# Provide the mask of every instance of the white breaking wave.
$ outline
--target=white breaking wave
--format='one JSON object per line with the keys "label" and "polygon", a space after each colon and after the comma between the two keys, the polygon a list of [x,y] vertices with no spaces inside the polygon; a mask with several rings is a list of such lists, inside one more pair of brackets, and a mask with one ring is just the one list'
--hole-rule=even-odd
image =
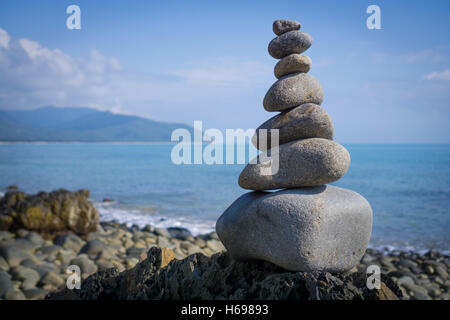
{"label": "white breaking wave", "polygon": [[125,224],[129,227],[136,225],[142,228],[148,225],[161,228],[178,227],[188,229],[194,236],[202,234],[206,234],[215,231],[215,222],[198,221],[183,217],[170,217],[155,213],[156,214],[146,214],[138,209],[125,209],[117,207],[115,202],[110,203],[93,203],[99,212],[101,221],[114,221]]}

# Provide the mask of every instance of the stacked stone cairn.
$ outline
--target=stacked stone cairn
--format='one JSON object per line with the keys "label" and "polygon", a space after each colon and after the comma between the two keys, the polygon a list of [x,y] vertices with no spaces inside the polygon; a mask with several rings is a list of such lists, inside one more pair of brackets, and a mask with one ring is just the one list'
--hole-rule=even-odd
{"label": "stacked stone cairn", "polygon": [[[300,23],[289,20],[275,20],[272,31],[278,36],[270,42],[268,49],[271,56],[281,60],[276,64],[274,72],[277,79],[262,101],[266,111],[279,113],[264,123],[257,130],[251,142],[262,152],[245,167],[239,178],[239,184],[243,189],[256,190],[240,196],[223,214],[216,223],[216,230],[220,239],[233,258],[237,260],[265,260],[291,271],[320,271],[336,273],[348,271],[357,265],[368,246],[372,227],[372,210],[367,200],[356,192],[326,184],[339,180],[346,172],[350,164],[350,155],[343,146],[333,141],[334,128],[330,117],[320,105],[323,100],[323,89],[319,82],[307,72],[311,69],[311,58],[301,54],[312,45],[312,36],[300,30]],[[275,163],[261,160],[269,158],[269,154],[278,155],[277,170],[272,170],[273,174],[267,174],[267,169]],[[278,129],[279,146],[270,146],[270,129]],[[266,143],[260,143],[264,135],[258,134],[264,131],[267,135]],[[278,148],[278,152],[272,152],[271,148]],[[271,192],[263,190],[282,190]]]}

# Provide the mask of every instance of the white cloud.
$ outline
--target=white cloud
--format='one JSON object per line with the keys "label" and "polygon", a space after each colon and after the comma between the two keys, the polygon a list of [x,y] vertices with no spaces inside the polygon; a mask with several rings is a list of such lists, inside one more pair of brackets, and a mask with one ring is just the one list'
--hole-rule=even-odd
{"label": "white cloud", "polygon": [[34,108],[46,105],[63,106],[85,106],[106,109],[119,113],[135,114],[165,121],[190,121],[197,114],[204,114],[210,110],[211,105],[220,103],[224,105],[237,95],[248,96],[248,88],[260,85],[266,88],[273,80],[272,67],[255,62],[243,61],[235,61],[228,58],[212,60],[189,69],[179,70],[168,70],[166,74],[153,74],[142,72],[131,72],[124,70],[116,58],[106,56],[93,48],[85,57],[74,57],[57,49],[46,48],[39,43],[29,39],[11,39],[6,30],[0,29],[0,108]]}
{"label": "white cloud", "polygon": [[415,63],[424,61],[435,62],[435,63],[440,62],[447,61],[449,57],[445,54],[441,52],[440,48],[436,48],[434,49],[426,49],[421,51],[411,52],[403,56],[403,60],[407,63]]}
{"label": "white cloud", "polygon": [[437,80],[450,81],[450,69],[445,69],[444,71],[440,72],[433,72],[424,76],[425,79],[430,80]]}
{"label": "white cloud", "polygon": [[181,70],[172,73],[182,78],[191,83],[207,85],[253,85],[258,82],[272,72],[272,67],[255,62],[247,62],[239,63],[230,59],[221,59],[218,61],[211,61],[194,68]]}
{"label": "white cloud", "polygon": [[9,47],[9,44],[10,38],[7,32],[4,30],[0,28],[0,47],[7,48]]}

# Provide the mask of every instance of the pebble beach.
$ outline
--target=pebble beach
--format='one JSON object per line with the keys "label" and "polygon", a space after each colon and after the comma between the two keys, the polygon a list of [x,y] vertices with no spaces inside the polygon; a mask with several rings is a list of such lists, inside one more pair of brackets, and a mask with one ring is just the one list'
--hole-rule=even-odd
{"label": "pebble beach", "polygon": [[[176,259],[182,259],[192,254],[200,252],[207,256],[225,250],[215,233],[193,236],[185,229],[169,229],[155,228],[149,225],[144,228],[132,227],[112,222],[101,222],[97,231],[89,233],[81,237],[71,233],[62,233],[52,239],[47,239],[35,232],[21,229],[14,232],[0,231],[0,299],[9,300],[42,300],[48,293],[65,288],[69,274],[65,272],[69,265],[78,264],[82,271],[81,276],[83,280],[101,270],[116,268],[120,271],[132,268],[146,257],[146,252],[153,246],[172,249]],[[450,257],[434,251],[428,252],[424,255],[411,252],[394,251],[386,253],[368,248],[356,269],[349,272],[364,271],[370,265],[378,265],[382,273],[390,276],[403,292],[401,299],[428,300],[448,300],[450,296]]]}

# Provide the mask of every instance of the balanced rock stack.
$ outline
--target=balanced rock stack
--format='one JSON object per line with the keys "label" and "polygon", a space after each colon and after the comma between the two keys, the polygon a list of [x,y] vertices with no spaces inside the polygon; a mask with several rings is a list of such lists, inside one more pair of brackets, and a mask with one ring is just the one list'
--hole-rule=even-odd
{"label": "balanced rock stack", "polygon": [[[301,54],[312,45],[312,37],[300,30],[300,23],[289,20],[276,20],[273,25],[273,31],[278,36],[271,41],[268,48],[271,56],[280,60],[275,67],[275,75],[279,80],[274,83],[264,98],[263,105],[267,111],[281,111],[259,127],[252,141],[262,153],[245,167],[239,178],[239,185],[243,188],[257,191],[244,194],[233,203],[217,221],[216,228],[219,238],[235,260],[266,260],[291,271],[324,271],[337,273],[349,270],[357,264],[367,248],[372,229],[372,210],[367,200],[354,191],[327,185],[341,178],[347,172],[350,162],[349,153],[343,146],[333,141],[334,128],[330,117],[320,105],[323,100],[323,90],[319,82],[307,73],[311,67],[311,59]],[[267,167],[274,163],[264,161],[272,151],[269,143],[260,143],[258,133],[265,128],[270,142],[270,129],[278,129],[279,142],[277,170],[272,174],[267,174]],[[276,192],[260,192],[260,190],[284,189]]]}

